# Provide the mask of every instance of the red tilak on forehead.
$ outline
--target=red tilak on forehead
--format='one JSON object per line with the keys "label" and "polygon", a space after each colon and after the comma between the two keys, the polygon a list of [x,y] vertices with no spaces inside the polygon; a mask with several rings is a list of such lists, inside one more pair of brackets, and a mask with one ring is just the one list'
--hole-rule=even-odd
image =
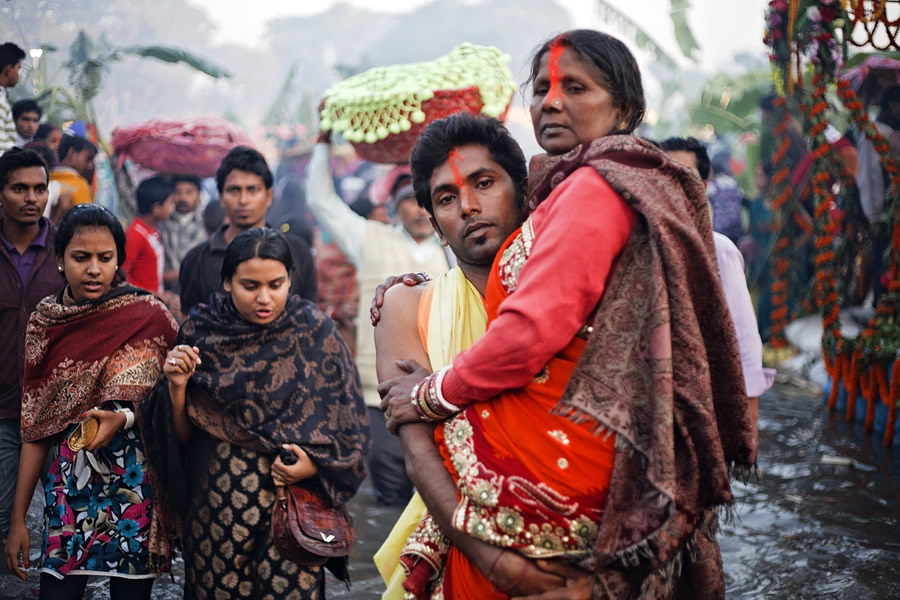
{"label": "red tilak on forehead", "polygon": [[564,50],[562,43],[560,38],[556,38],[552,43],[549,51],[548,64],[548,70],[550,85],[547,97],[547,101],[551,102],[559,96],[560,77],[559,68],[559,61]]}
{"label": "red tilak on forehead", "polygon": [[448,155],[448,161],[454,176],[455,182],[458,188],[462,188],[466,180],[461,175],[458,169],[458,163],[465,162],[459,153],[457,148],[453,148]]}

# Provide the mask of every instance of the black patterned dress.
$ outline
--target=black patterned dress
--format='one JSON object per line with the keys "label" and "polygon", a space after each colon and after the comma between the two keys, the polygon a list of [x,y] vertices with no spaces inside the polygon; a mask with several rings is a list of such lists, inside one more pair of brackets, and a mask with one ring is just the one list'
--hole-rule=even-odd
{"label": "black patterned dress", "polygon": [[272,541],[271,519],[276,489],[270,473],[272,455],[253,451],[213,437],[199,431],[191,442],[188,461],[188,473],[195,486],[185,521],[185,598],[250,598],[261,600],[316,600],[324,598],[324,569],[320,567],[301,567],[280,556]]}

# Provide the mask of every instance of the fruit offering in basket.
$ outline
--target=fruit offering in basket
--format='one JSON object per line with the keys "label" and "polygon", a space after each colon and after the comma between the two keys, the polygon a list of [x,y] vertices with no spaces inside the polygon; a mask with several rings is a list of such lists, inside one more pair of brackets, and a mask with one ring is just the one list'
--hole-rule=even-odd
{"label": "fruit offering in basket", "polygon": [[420,133],[428,123],[462,111],[503,119],[516,89],[508,65],[511,58],[497,49],[463,43],[445,55],[428,62],[374,68],[340,82],[327,91],[321,115],[321,130],[337,132],[350,142],[363,159],[380,163],[403,163],[408,161],[412,149]]}

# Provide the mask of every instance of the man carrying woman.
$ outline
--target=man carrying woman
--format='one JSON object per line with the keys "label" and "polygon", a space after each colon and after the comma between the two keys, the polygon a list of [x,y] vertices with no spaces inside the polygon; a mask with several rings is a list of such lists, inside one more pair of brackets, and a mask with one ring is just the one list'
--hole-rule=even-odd
{"label": "man carrying woman", "polygon": [[[567,589],[546,592],[546,597],[724,597],[724,580],[715,537],[715,509],[732,501],[728,470],[748,474],[756,455],[734,332],[716,271],[709,215],[699,177],[632,135],[645,112],[640,75],[633,57],[620,41],[595,31],[574,30],[546,42],[536,54],[531,68],[532,114],[536,137],[548,154],[533,159],[523,227],[506,241],[494,263],[485,292],[489,328],[485,336],[434,375],[422,368],[380,384],[390,429],[424,419],[441,423],[434,435],[460,493],[452,527],[503,549],[494,562],[502,565],[506,553],[547,560],[539,566],[567,578]],[[499,590],[488,581],[493,565],[477,564],[453,546],[438,567],[433,592],[448,597],[499,597],[532,592],[515,579]],[[424,584],[417,597],[433,593]]]}

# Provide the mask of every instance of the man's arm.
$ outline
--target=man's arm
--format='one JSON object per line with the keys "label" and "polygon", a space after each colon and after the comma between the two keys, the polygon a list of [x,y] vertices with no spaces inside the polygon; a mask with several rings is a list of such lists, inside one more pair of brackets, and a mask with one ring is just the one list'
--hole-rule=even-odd
{"label": "man's arm", "polygon": [[317,143],[313,149],[310,161],[307,167],[307,205],[318,223],[358,270],[362,265],[364,241],[367,220],[354,212],[336,193],[329,163],[331,144]]}
{"label": "man's arm", "polygon": [[[452,518],[458,504],[456,486],[434,441],[432,424],[413,423],[400,427],[398,432],[410,478],[440,530],[450,539],[451,543],[499,589],[524,593],[533,593],[561,587],[566,582],[563,578],[540,570],[531,562],[514,552],[509,552],[465,534],[452,526]],[[392,287],[385,294],[380,320],[375,329],[376,355],[376,370],[380,381],[406,374],[397,364],[397,360],[412,359],[424,365],[431,365],[418,333],[418,305],[425,285],[421,284],[413,287],[402,285]]]}

